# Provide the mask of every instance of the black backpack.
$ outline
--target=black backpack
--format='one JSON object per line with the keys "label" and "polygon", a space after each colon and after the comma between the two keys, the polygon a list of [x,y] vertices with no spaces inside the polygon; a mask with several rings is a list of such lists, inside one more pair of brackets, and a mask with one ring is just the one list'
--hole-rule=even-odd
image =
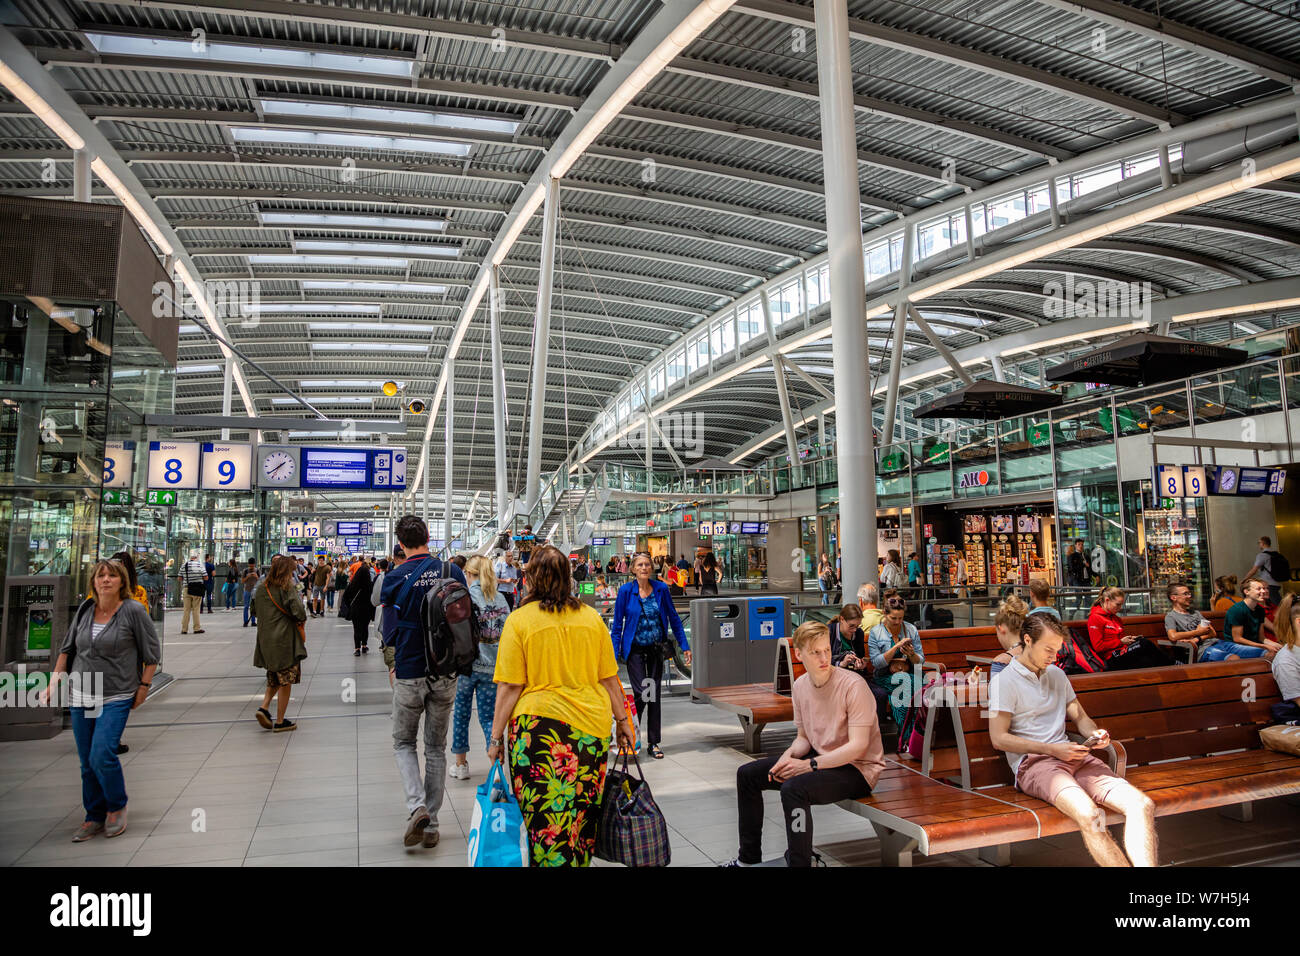
{"label": "black backpack", "polygon": [[1291,581],[1291,567],[1287,558],[1278,551],[1272,550],[1265,552],[1268,556],[1268,573],[1278,585]]}
{"label": "black backpack", "polygon": [[468,675],[478,655],[479,624],[472,600],[465,586],[455,579],[443,578],[435,581],[425,595],[421,617],[429,679],[433,680]]}

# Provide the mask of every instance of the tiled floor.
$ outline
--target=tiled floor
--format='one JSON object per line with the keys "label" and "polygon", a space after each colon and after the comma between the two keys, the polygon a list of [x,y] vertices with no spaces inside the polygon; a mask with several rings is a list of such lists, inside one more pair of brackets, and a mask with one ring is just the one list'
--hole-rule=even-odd
{"label": "tiled floor", "polygon": [[[439,816],[441,843],[433,850],[403,848],[406,807],[391,749],[388,679],[379,654],[353,658],[350,625],[332,616],[308,622],[308,658],[288,711],[300,727],[289,735],[265,732],[253,719],[264,685],[263,672],[253,667],[253,630],[240,627],[240,611],[202,616],[206,634],[168,635],[165,669],[177,679],[132,715],[124,737],[131,750],[123,759],[130,798],[130,826],[124,836],[74,845],[68,838],[82,818],[78,764],[70,730],[48,741],[0,743],[0,865],[370,866],[375,865],[463,866],[474,792],[486,769],[477,719],[471,723],[471,780],[447,780],[447,798]],[[683,696],[665,699],[665,759],[642,764],[672,831],[673,866],[708,866],[736,855],[735,767],[746,761],[735,719]],[[1190,864],[1293,863],[1300,861],[1300,803],[1283,799],[1259,804],[1252,824],[1235,823],[1208,812],[1160,822],[1163,859]],[[814,833],[819,850],[830,865],[875,865],[880,858],[869,823],[833,806],[814,810]],[[1015,846],[1014,863],[1064,866],[1087,862],[1078,837]],[[770,792],[764,838],[767,856],[776,857],[785,847],[777,794]],[[918,861],[927,864],[978,865],[973,854],[959,854]],[[765,734],[768,747],[785,747],[791,733],[778,728]]]}

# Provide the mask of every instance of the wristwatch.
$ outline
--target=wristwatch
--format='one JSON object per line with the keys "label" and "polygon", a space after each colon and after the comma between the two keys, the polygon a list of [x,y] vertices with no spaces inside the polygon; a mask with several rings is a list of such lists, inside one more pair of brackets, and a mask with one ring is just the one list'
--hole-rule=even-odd
{"label": "wristwatch", "polygon": [[810,758],[809,763],[811,770],[816,771],[818,768],[816,756],[812,758]]}

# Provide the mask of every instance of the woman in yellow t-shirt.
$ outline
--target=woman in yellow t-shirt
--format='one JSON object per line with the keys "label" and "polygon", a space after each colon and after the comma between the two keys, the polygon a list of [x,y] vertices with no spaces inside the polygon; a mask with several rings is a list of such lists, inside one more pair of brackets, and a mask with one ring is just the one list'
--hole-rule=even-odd
{"label": "woman in yellow t-shirt", "polygon": [[555,547],[544,546],[533,551],[524,569],[528,599],[507,618],[498,649],[494,679],[498,685],[488,757],[494,762],[501,757],[508,728],[511,780],[529,833],[533,866],[587,866],[593,852],[610,738],[611,714],[618,715],[617,736],[621,746],[632,747],[634,734],[626,711],[624,694],[608,632],[598,612],[572,597],[569,560]]}

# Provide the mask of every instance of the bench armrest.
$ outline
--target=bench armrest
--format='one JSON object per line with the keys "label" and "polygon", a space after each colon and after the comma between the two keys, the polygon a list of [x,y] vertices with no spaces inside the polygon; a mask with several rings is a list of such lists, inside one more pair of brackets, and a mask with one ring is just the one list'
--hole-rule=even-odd
{"label": "bench armrest", "polygon": [[[1121,777],[1125,776],[1127,756],[1125,751],[1121,744],[1113,740],[1107,748],[1091,751],[1095,755],[1099,755],[1107,764],[1112,773]],[[1076,732],[1068,732],[1067,736],[1070,741],[1076,743],[1081,743],[1087,738]]]}
{"label": "bench armrest", "polygon": [[1157,640],[1158,645],[1167,646],[1173,648],[1191,648],[1186,657],[1189,664],[1195,662],[1195,649],[1199,644],[1194,641],[1173,641],[1166,638]]}
{"label": "bench armrest", "polygon": [[991,666],[991,664],[995,662],[995,658],[983,656],[975,654],[966,654],[967,663],[987,665]]}
{"label": "bench armrest", "polygon": [[933,670],[940,673],[946,672],[947,668],[944,664],[936,662],[925,661],[922,665],[922,670]]}

